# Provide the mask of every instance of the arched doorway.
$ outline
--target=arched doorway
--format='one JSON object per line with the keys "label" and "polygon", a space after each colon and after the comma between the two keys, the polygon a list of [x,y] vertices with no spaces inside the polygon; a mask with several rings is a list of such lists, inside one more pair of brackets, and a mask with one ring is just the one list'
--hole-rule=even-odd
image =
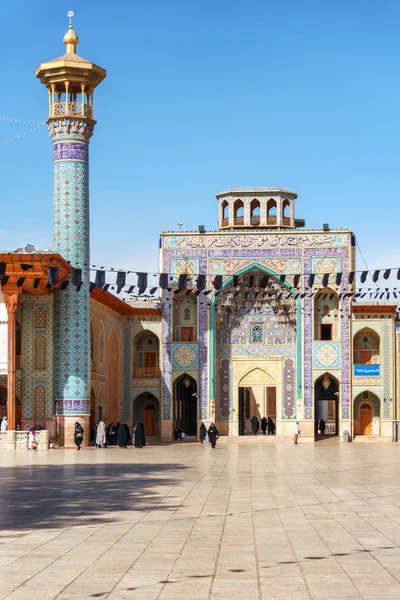
{"label": "arched doorway", "polygon": [[180,430],[190,436],[197,436],[197,383],[189,374],[183,374],[174,381],[174,412],[175,426],[180,428]]}
{"label": "arched doorway", "polygon": [[159,401],[151,392],[144,392],[135,399],[133,407],[134,422],[137,423],[142,422],[144,426],[145,437],[159,437]]}
{"label": "arched doorway", "polygon": [[264,417],[272,419],[275,424],[277,415],[276,404],[276,384],[274,379],[265,371],[259,368],[254,368],[240,380],[239,385],[238,411],[239,415],[239,435],[243,435],[246,433],[251,433],[251,419],[254,415],[259,420]]}
{"label": "arched doorway", "polygon": [[380,399],[373,393],[367,390],[365,390],[356,397],[354,401],[354,436],[380,436]]}
{"label": "arched doorway", "polygon": [[319,427],[322,418],[326,425],[324,433],[324,437],[329,436],[334,436],[338,435],[339,401],[339,382],[333,375],[326,373],[318,378],[315,383],[315,439],[320,438]]}
{"label": "arched doorway", "polygon": [[[0,386],[0,421],[2,420],[3,416],[7,416],[7,388],[4,386]],[[16,426],[21,430],[21,425],[22,409],[21,402],[18,396],[16,396]]]}

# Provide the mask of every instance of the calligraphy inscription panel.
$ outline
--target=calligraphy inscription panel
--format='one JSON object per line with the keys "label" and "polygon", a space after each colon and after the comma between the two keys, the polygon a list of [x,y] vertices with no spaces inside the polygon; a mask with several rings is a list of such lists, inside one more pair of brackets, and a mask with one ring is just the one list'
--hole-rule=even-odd
{"label": "calligraphy inscription panel", "polygon": [[187,248],[198,248],[202,249],[215,248],[271,248],[276,247],[333,248],[344,247],[351,244],[351,237],[350,233],[336,233],[326,234],[322,233],[310,234],[290,234],[284,233],[280,235],[273,233],[254,234],[250,232],[245,234],[237,235],[238,234],[224,235],[213,234],[191,235],[174,235],[162,234],[164,250],[177,250]]}

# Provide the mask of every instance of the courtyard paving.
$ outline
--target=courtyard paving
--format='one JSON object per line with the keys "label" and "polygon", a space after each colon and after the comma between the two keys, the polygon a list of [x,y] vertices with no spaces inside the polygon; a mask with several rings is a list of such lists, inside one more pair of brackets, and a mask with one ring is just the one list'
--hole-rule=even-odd
{"label": "courtyard paving", "polygon": [[220,443],[215,450],[197,443],[140,449],[58,450],[32,453],[3,451],[0,455],[0,495],[1,517],[0,548],[0,598],[10,600],[91,600],[95,598],[114,600],[161,600],[348,599],[400,599],[400,443],[339,443],[337,439],[295,446],[287,440],[261,438],[256,440]]}

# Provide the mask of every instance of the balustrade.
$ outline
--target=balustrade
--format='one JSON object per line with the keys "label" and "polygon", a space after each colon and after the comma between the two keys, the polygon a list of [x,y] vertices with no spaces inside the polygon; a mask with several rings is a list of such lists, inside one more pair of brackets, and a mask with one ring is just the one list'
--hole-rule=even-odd
{"label": "balustrade", "polygon": [[134,378],[156,378],[160,377],[161,374],[160,367],[133,367],[133,371],[132,376]]}
{"label": "balustrade", "polygon": [[87,104],[82,104],[82,102],[56,102],[52,104],[50,109],[52,114],[50,116],[56,117],[59,116],[66,116],[81,117],[92,118],[92,107]]}

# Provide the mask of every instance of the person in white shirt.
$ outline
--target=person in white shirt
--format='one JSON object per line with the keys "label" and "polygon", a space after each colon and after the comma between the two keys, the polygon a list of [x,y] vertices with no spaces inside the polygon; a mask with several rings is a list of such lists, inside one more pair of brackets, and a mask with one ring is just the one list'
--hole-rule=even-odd
{"label": "person in white shirt", "polygon": [[298,440],[300,433],[299,422],[296,422],[296,424],[293,431],[294,435],[294,444],[298,444]]}
{"label": "person in white shirt", "polygon": [[3,418],[1,422],[0,431],[2,432],[6,432],[8,430],[8,426],[7,417],[5,416],[3,416]]}

